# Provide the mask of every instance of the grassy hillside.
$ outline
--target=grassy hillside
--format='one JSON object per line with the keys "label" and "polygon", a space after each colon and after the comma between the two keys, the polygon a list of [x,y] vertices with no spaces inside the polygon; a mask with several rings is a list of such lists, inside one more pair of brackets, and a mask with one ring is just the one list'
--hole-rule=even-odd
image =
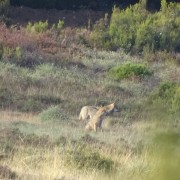
{"label": "grassy hillside", "polygon": [[[105,179],[109,180],[130,179],[137,180],[141,179],[174,180],[179,179],[180,149],[180,68],[179,64],[180,60],[179,53],[170,51],[157,51],[153,53],[146,49],[143,54],[125,53],[122,48],[115,51],[103,50],[97,46],[92,46],[92,34],[98,32],[95,28],[78,26],[72,28],[65,26],[66,20],[52,23],[41,21],[19,24],[0,24],[0,154],[0,179],[58,179],[87,180]],[[86,122],[80,122],[78,118],[81,107],[87,105],[106,105],[116,101],[119,112],[115,112],[103,121],[103,132],[85,131]]]}

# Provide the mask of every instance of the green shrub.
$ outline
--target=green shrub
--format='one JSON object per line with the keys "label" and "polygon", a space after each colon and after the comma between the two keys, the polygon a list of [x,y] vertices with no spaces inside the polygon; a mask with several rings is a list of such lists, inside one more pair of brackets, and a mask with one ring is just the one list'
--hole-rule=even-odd
{"label": "green shrub", "polygon": [[174,95],[176,87],[176,85],[174,83],[170,82],[162,82],[159,86],[152,94],[150,97],[151,102],[155,105],[155,104],[159,103],[157,104],[162,104],[164,108],[165,107],[169,109],[171,108],[172,99]]}
{"label": "green shrub", "polygon": [[167,4],[166,0],[162,0],[161,3],[162,6],[160,11],[152,13],[146,10],[146,0],[141,0],[140,2],[125,9],[124,10],[116,7],[114,7],[110,21],[109,27],[104,26],[104,20],[102,19],[94,28],[90,36],[90,42],[96,46],[101,48],[113,50],[117,49],[122,48],[127,52],[133,52],[137,53],[142,52],[144,48],[148,48],[150,52],[154,52],[160,50],[169,52],[174,51],[180,51],[180,18],[179,20],[180,12],[180,3],[171,3]]}
{"label": "green shrub", "polygon": [[111,68],[109,72],[109,75],[116,80],[120,80],[125,78],[138,77],[142,77],[152,75],[152,73],[146,66],[142,64],[137,64],[128,63],[124,64],[120,66]]}
{"label": "green shrub", "polygon": [[47,31],[48,27],[48,21],[42,22],[44,21],[40,21],[35,23],[34,24],[30,22],[28,24],[26,28],[28,32],[35,33],[42,33]]}
{"label": "green shrub", "polygon": [[160,85],[157,90],[153,93],[151,97],[150,97],[154,105],[158,103],[163,107],[165,107],[167,111],[172,113],[177,114],[180,112],[180,86],[177,84],[170,82],[166,82],[161,84]]}
{"label": "green shrub", "polygon": [[148,47],[151,52],[155,50],[155,49],[159,49],[160,43],[159,45],[160,35],[161,35],[160,32],[161,32],[159,28],[159,31],[156,26],[152,24],[155,21],[156,17],[155,15],[151,15],[153,16],[149,16],[144,22],[140,24],[138,29],[137,30],[137,35],[135,43],[136,49],[138,51],[142,51],[144,47]]}
{"label": "green shrub", "polygon": [[15,57],[18,59],[22,58],[22,51],[20,47],[19,46],[15,48]]}
{"label": "green shrub", "polygon": [[[180,27],[179,22],[180,24],[179,16],[179,12],[180,6],[178,5],[174,5],[174,10],[171,6],[173,5],[169,5],[167,8],[166,13],[164,13],[164,10],[161,12],[153,14],[147,17],[147,19],[143,22],[142,22],[137,30],[137,36],[135,44],[136,44],[136,49],[141,52],[144,46],[148,46],[149,47],[151,51],[163,50],[172,51],[179,51],[179,48],[180,42],[178,37],[180,36],[180,31],[178,30]],[[172,11],[176,12],[173,12],[173,18],[172,15]]]}
{"label": "green shrub", "polygon": [[166,0],[161,0],[161,10],[164,14],[167,10],[167,4]]}
{"label": "green shrub", "polygon": [[171,110],[173,113],[180,113],[180,86],[178,87],[177,87],[173,97],[172,99],[172,103]]}
{"label": "green shrub", "polygon": [[39,115],[40,119],[43,121],[58,121],[56,122],[63,120],[68,120],[69,118],[67,114],[61,109],[60,108],[59,106],[53,106],[51,107],[46,110],[42,111]]}
{"label": "green shrub", "polygon": [[21,60],[23,53],[21,47],[18,46],[15,48],[6,47],[2,45],[0,48],[0,59],[3,58],[1,59],[9,60],[13,62],[13,61],[15,62],[19,60]]}
{"label": "green shrub", "polygon": [[161,84],[160,85],[158,89],[158,97],[162,98],[162,99],[170,101],[169,100],[174,96],[175,90],[176,87],[174,83],[170,82],[166,82]]}
{"label": "green shrub", "polygon": [[9,58],[13,58],[15,54],[14,53],[14,49],[9,47],[5,47],[4,45],[3,50],[3,58],[8,59]]}
{"label": "green shrub", "polygon": [[86,144],[82,143],[77,143],[74,148],[70,147],[66,152],[66,156],[65,161],[67,166],[70,166],[74,168],[74,167],[78,169],[95,170],[97,170],[107,172],[111,171],[114,167],[113,168],[114,163],[113,161],[102,156],[97,152],[93,152]]}
{"label": "green shrub", "polygon": [[51,28],[51,30],[55,31],[57,34],[57,36],[59,36],[64,25],[64,21],[63,20],[59,20],[57,24],[53,24]]}
{"label": "green shrub", "polygon": [[95,25],[94,24],[93,30],[90,35],[89,40],[90,46],[98,48],[101,48],[114,50],[115,48],[111,42],[111,38],[108,31],[108,25],[107,27],[108,19],[108,14],[105,14],[105,17],[100,19]]}
{"label": "green shrub", "polygon": [[59,32],[62,28],[64,24],[64,21],[63,20],[59,20],[57,24],[57,29]]}
{"label": "green shrub", "polygon": [[142,21],[143,22],[147,15],[147,11],[140,6],[140,4],[136,4],[136,5],[128,7],[128,8],[124,10],[120,10],[119,8],[115,7],[114,7],[110,22],[109,33],[112,39],[113,44],[114,44],[119,47],[125,49],[125,51],[131,51],[135,43],[136,36],[136,32],[140,25]]}

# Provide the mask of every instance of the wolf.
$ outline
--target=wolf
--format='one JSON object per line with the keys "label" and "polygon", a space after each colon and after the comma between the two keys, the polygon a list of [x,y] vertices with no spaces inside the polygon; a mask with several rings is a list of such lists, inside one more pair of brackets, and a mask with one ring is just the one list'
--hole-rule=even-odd
{"label": "wolf", "polygon": [[106,115],[107,112],[105,108],[104,107],[100,107],[99,109],[88,123],[85,128],[86,130],[90,130],[92,129],[96,132],[97,132],[97,128],[98,128],[102,130],[101,125],[105,115]]}
{"label": "wolf", "polygon": [[[98,106],[86,106],[82,107],[82,108],[79,115],[79,120],[83,120],[82,121],[93,119],[92,118],[98,110],[100,107]],[[106,114],[107,115],[112,114],[110,113],[116,112],[119,110],[115,108],[115,103],[113,103],[104,107],[107,109]]]}
{"label": "wolf", "polygon": [[86,106],[82,107],[82,108],[79,115],[79,120],[82,120],[83,121],[91,119],[95,114],[98,110],[100,108],[97,106]]}
{"label": "wolf", "polygon": [[87,124],[85,128],[86,130],[90,130],[92,129],[96,132],[98,128],[102,130],[102,123],[105,117],[106,116],[110,114],[115,111],[118,111],[115,108],[115,103],[112,103],[112,104],[105,106],[99,108],[94,115]]}

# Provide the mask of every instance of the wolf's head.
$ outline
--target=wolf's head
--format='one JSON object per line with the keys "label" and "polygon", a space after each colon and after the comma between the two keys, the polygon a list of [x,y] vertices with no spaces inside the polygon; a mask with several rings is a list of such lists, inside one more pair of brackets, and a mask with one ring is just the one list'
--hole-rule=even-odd
{"label": "wolf's head", "polygon": [[110,104],[106,106],[103,107],[107,110],[106,111],[107,115],[108,115],[114,112],[118,112],[119,111],[116,107],[115,101],[114,103]]}

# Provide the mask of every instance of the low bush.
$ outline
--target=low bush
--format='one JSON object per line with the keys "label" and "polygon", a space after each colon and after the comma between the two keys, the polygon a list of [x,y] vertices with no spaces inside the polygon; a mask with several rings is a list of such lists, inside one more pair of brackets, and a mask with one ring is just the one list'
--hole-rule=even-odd
{"label": "low bush", "polygon": [[63,29],[64,21],[63,20],[59,20],[57,24],[57,30],[60,31],[61,31],[62,27]]}
{"label": "low bush", "polygon": [[46,20],[45,22],[41,21],[33,23],[29,22],[27,26],[26,25],[26,29],[28,32],[35,33],[40,33],[38,34],[46,32],[48,29],[55,30],[57,34],[58,35],[59,35],[63,27],[64,23],[64,21],[63,20],[59,20],[57,24],[53,24],[52,27],[49,27],[48,21]]}
{"label": "low bush", "polygon": [[26,28],[28,32],[35,33],[42,33],[47,31],[48,27],[48,21],[42,22],[44,21],[40,21],[35,23],[34,24],[30,22],[28,24]]}
{"label": "low bush", "polygon": [[174,114],[178,114],[180,111],[180,86],[177,84],[170,82],[165,82],[161,83],[157,90],[154,92],[150,98],[154,105],[155,104],[160,103],[162,106],[166,108],[168,112],[170,112]]}
{"label": "low bush", "polygon": [[160,98],[168,101],[174,96],[175,90],[176,87],[174,83],[170,82],[166,82],[161,84],[160,85],[158,89],[158,90],[157,94],[159,98],[160,96]]}
{"label": "low bush", "polygon": [[116,80],[120,80],[122,79],[135,77],[139,77],[143,78],[141,77],[152,75],[152,72],[143,64],[139,64],[127,63],[125,64],[124,64],[120,66],[111,68],[109,71],[109,75]]}
{"label": "low bush", "polygon": [[61,110],[59,106],[52,106],[50,107],[46,110],[42,111],[39,115],[39,118],[43,121],[53,121],[57,122],[63,120],[68,120],[69,118],[69,117],[62,109]]}
{"label": "low bush", "polygon": [[105,17],[101,19],[94,25],[93,30],[90,35],[88,40],[89,40],[90,47],[91,46],[97,48],[101,48],[103,47],[105,49],[115,50],[115,45],[114,47],[112,43],[111,42],[111,38],[108,31],[108,14],[105,14]]}
{"label": "low bush", "polygon": [[180,87],[179,85],[176,89],[175,93],[172,99],[171,111],[174,113],[180,113]]}
{"label": "low bush", "polygon": [[14,48],[10,47],[8,47],[1,45],[0,50],[0,59],[3,59],[1,60],[7,62],[7,60],[16,64],[18,64],[18,61],[22,61],[23,57],[23,53],[22,48],[18,46]]}
{"label": "low bush", "polygon": [[113,170],[114,168],[114,163],[113,161],[102,156],[97,152],[93,152],[88,146],[83,143],[77,143],[73,149],[70,146],[70,149],[66,151],[66,157],[65,161],[67,166],[70,166],[74,168],[74,167],[78,169],[95,170],[103,171],[105,172],[109,172]]}

